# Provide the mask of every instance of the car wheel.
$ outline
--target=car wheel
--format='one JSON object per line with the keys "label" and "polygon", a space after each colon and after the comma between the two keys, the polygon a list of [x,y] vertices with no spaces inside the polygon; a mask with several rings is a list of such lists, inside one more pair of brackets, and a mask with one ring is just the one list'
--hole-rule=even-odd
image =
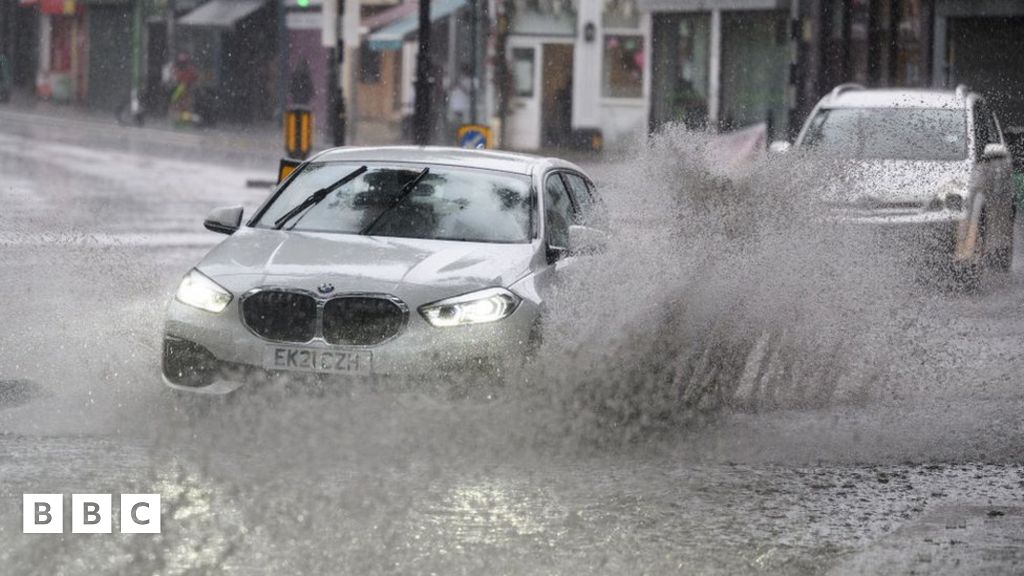
{"label": "car wheel", "polygon": [[997,258],[998,267],[1001,272],[1009,273],[1012,267],[1014,247],[1014,238],[1016,226],[1017,212],[1017,207],[1015,202],[1012,207],[1010,222],[1006,231],[1007,238],[1006,247],[999,250]]}
{"label": "car wheel", "polygon": [[[1009,247],[992,248],[991,235],[1004,232],[988,227],[986,211],[983,211],[980,218],[978,235],[981,245],[979,249],[981,267],[985,272],[990,271],[1000,273],[1009,273],[1012,262],[1012,223],[1009,229]],[[979,276],[983,270],[979,269]]]}
{"label": "car wheel", "polygon": [[977,234],[977,244],[975,248],[976,257],[969,262],[953,264],[951,271],[952,289],[957,292],[973,292],[980,286],[984,271],[993,264],[993,259],[987,248],[987,238],[986,213],[983,209],[979,218]]}

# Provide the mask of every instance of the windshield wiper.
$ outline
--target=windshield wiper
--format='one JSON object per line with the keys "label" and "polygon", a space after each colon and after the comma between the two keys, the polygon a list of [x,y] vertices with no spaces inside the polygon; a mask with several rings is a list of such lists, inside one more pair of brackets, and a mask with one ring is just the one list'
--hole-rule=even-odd
{"label": "windshield wiper", "polygon": [[344,185],[363,174],[367,171],[367,166],[364,165],[331,184],[314,192],[310,195],[298,205],[293,208],[274,222],[274,229],[279,230],[289,221],[297,215],[307,209],[321,202],[334,190]]}
{"label": "windshield wiper", "polygon": [[391,205],[386,208],[372,221],[360,231],[360,235],[368,235],[371,230],[375,227],[384,216],[399,206],[412,191],[416,186],[430,171],[429,167],[426,167],[415,177],[404,185],[397,195]]}

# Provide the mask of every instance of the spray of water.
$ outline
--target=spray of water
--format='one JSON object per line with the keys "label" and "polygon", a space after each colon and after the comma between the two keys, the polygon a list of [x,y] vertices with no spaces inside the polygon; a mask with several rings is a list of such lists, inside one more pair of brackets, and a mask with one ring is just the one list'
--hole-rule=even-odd
{"label": "spray of water", "polygon": [[782,157],[761,157],[745,168],[722,171],[713,152],[712,137],[678,128],[669,128],[643,145],[636,157],[619,163],[603,186],[615,218],[608,253],[579,261],[557,294],[547,325],[553,345],[545,347],[528,380],[553,397],[561,413],[553,418],[577,436],[615,441],[632,440],[651,430],[680,427],[727,409],[810,408],[879,398],[884,369],[894,352],[892,314],[921,290],[901,269],[891,249],[878,244],[871,236],[827,218],[815,193],[827,167]]}
{"label": "spray of water", "polygon": [[[0,352],[4,361],[35,362],[12,371],[38,383],[38,394],[20,394],[19,406],[0,413],[4,426],[28,434],[98,433],[136,448],[130,489],[163,492],[168,502],[167,534],[149,547],[123,537],[91,542],[71,538],[58,555],[25,540],[2,557],[10,567],[54,566],[53,573],[86,573],[70,560],[82,554],[113,567],[143,566],[167,573],[188,573],[189,567],[242,566],[238,571],[322,572],[343,563],[349,573],[377,573],[384,558],[436,572],[487,572],[489,566],[451,561],[434,548],[472,540],[481,546],[506,541],[510,535],[488,533],[488,525],[512,526],[518,537],[542,539],[560,510],[518,509],[506,499],[520,487],[490,480],[528,470],[551,470],[550,452],[579,454],[582,446],[615,456],[664,434],[677,442],[702,433],[702,424],[725,415],[854,406],[887,401],[908,381],[900,372],[920,373],[915,343],[926,329],[915,306],[929,293],[908,276],[894,248],[824,217],[814,190],[827,169],[784,157],[760,157],[748,166],[723,169],[710,136],[673,127],[638,145],[634,154],[596,172],[612,218],[607,251],[574,260],[549,304],[543,345],[529,362],[505,375],[503,387],[489,377],[450,375],[455,384],[494,390],[495,399],[450,400],[441,393],[380,393],[355,387],[301,392],[276,385],[196,414],[182,412],[180,400],[165,396],[158,381],[161,310],[180,274],[200,255],[198,250],[168,252],[115,246],[99,249],[76,239],[74,249],[18,247],[19,285],[52,296],[47,300],[25,298],[27,308],[0,306],[0,320],[14,326],[22,317],[52,319],[57,327],[10,331]],[[76,299],[60,299],[51,278],[74,279],[84,290]],[[32,350],[46,350],[57,333],[68,338],[60,356],[50,364]],[[123,474],[108,487],[93,482],[91,490],[127,491]],[[503,557],[530,572],[532,557]],[[73,491],[82,475],[68,471],[69,486],[49,489]],[[82,457],[85,462],[110,450],[100,445]],[[508,460],[517,463],[513,471],[492,472]],[[48,263],[50,272],[42,274],[30,262]],[[0,393],[15,394],[21,388],[9,383]]]}

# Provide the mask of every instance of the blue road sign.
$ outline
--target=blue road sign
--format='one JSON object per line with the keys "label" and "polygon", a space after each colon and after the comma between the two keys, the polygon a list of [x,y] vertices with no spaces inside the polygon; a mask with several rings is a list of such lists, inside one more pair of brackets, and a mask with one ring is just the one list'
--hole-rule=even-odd
{"label": "blue road sign", "polygon": [[457,138],[458,146],[462,148],[473,149],[485,149],[490,148],[490,130],[487,126],[473,125],[462,125],[457,132]]}

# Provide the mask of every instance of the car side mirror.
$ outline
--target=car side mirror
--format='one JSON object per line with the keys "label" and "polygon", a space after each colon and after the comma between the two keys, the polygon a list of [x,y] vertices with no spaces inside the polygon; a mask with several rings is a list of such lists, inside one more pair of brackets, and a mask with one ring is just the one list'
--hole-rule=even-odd
{"label": "car side mirror", "polygon": [[549,265],[552,265],[564,258],[569,254],[569,250],[564,247],[548,244],[546,247],[546,260]]}
{"label": "car side mirror", "polygon": [[791,142],[785,141],[773,141],[769,146],[768,150],[772,153],[776,153],[780,154],[789,151],[792,146]]}
{"label": "car side mirror", "polygon": [[574,255],[586,255],[600,253],[606,249],[607,241],[607,236],[605,232],[591,227],[580,225],[570,225],[568,232],[570,252]]}
{"label": "car side mirror", "polygon": [[243,214],[243,207],[238,206],[228,207],[217,208],[211,211],[204,221],[204,227],[209,231],[230,235],[240,228]]}
{"label": "car side mirror", "polygon": [[983,152],[983,159],[988,160],[1003,159],[1009,157],[1009,152],[1006,146],[1000,143],[990,143],[985,145]]}

